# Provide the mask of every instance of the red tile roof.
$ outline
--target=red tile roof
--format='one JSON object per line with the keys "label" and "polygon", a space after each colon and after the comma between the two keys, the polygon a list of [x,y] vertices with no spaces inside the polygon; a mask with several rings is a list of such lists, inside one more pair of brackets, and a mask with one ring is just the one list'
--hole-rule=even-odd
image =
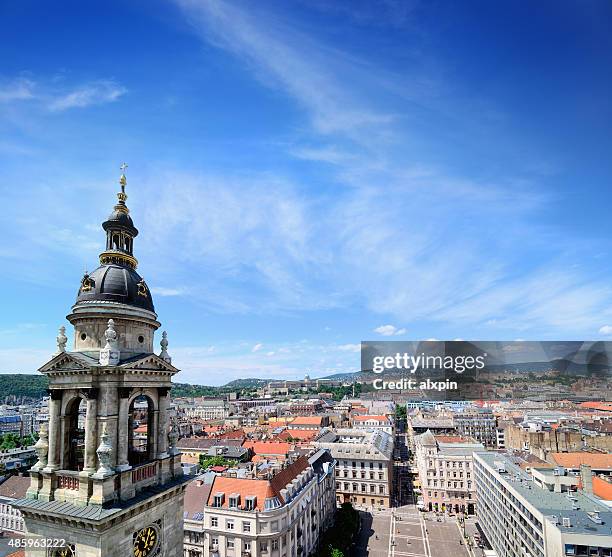
{"label": "red tile roof", "polygon": [[612,501],[612,483],[609,482],[597,476],[593,476],[593,493],[598,497],[604,500],[608,501]]}
{"label": "red tile roof", "polygon": [[270,480],[236,478],[221,476],[217,476],[214,480],[208,499],[208,506],[213,506],[215,493],[224,493],[224,500],[221,508],[229,508],[229,495],[239,494],[240,498],[239,507],[244,508],[247,497],[256,496],[256,509],[260,511],[264,510],[265,500],[268,498],[278,497],[281,503],[285,503],[279,491],[282,489],[303,471],[308,468],[308,457],[302,456],[289,466],[279,472]]}
{"label": "red tile roof", "polygon": [[186,518],[194,518],[194,514],[203,512],[205,506],[208,500],[212,484],[213,483],[204,483],[204,481],[200,479],[196,479],[187,485],[184,502],[184,510]]}
{"label": "red tile roof", "polygon": [[18,550],[18,551],[8,554],[7,557],[25,557],[25,550],[23,549]]}
{"label": "red tile roof", "polygon": [[291,444],[284,442],[244,441],[242,445],[243,447],[251,449],[255,455],[279,455],[286,456],[294,448]]}
{"label": "red tile roof", "polygon": [[578,468],[582,463],[590,466],[594,469],[612,469],[612,454],[594,453],[581,452],[561,453],[556,452],[551,454],[553,459],[556,464],[568,468]]}
{"label": "red tile roof", "polygon": [[381,422],[389,423],[390,421],[388,417],[383,415],[357,415],[353,417],[353,421],[368,421],[373,420]]}
{"label": "red tile roof", "polygon": [[434,435],[436,441],[442,443],[463,443],[468,442],[468,439],[462,436],[452,435]]}
{"label": "red tile roof", "polygon": [[302,430],[297,429],[293,430],[285,430],[276,437],[281,440],[286,441],[289,439],[294,439],[302,441],[309,441],[313,439],[319,432],[315,430]]}
{"label": "red tile roof", "polygon": [[321,425],[323,418],[322,416],[297,416],[289,425],[289,427],[296,425]]}
{"label": "red tile roof", "polygon": [[8,498],[17,499],[24,498],[31,482],[29,476],[9,476],[0,486],[0,496]]}

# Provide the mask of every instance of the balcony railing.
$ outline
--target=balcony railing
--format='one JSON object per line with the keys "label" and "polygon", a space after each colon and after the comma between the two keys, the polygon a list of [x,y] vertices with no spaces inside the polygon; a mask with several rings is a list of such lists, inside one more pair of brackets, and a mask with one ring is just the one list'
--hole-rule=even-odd
{"label": "balcony railing", "polygon": [[157,462],[155,462],[150,464],[146,464],[132,470],[132,483],[134,484],[147,479],[151,478],[155,476],[157,472]]}
{"label": "balcony railing", "polygon": [[58,489],[79,490],[79,480],[78,476],[66,475],[58,475]]}

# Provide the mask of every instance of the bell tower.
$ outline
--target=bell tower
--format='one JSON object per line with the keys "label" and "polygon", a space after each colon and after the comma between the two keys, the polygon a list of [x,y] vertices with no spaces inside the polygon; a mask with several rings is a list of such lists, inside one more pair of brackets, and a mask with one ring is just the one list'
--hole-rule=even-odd
{"label": "bell tower", "polygon": [[28,535],[34,542],[26,550],[27,557],[178,557],[183,555],[183,499],[186,480],[182,475],[179,452],[176,447],[178,432],[169,412],[171,379],[179,370],[172,365],[165,331],[162,336],[160,354],[153,352],[154,333],[160,327],[149,290],[143,278],[136,272],[137,261],[133,254],[133,242],[138,233],[127,209],[126,178],[122,172],[117,204],[102,226],[106,233],[106,246],[100,257],[100,266],[81,279],[76,301],[67,318],[74,327],[74,351],[66,351],[68,339],[62,326],[57,339],[57,353],[38,370],[49,378],[49,423],[41,432],[36,447],[38,461],[30,471],[31,483],[26,498],[15,502],[24,517]]}

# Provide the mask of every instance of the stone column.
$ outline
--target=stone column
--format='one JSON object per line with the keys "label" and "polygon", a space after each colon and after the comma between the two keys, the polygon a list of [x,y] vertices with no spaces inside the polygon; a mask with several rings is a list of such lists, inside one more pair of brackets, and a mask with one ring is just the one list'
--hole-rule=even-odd
{"label": "stone column", "polygon": [[130,469],[128,454],[128,450],[130,433],[130,426],[131,422],[129,414],[129,397],[132,389],[122,386],[119,390],[118,431],[118,443],[117,466],[117,471],[124,471]]}
{"label": "stone column", "polygon": [[98,388],[90,388],[85,391],[86,399],[85,438],[84,472],[92,473],[96,471],[96,461],[97,457],[96,453],[97,447],[97,406]]}
{"label": "stone column", "polygon": [[166,458],[168,455],[168,416],[169,394],[169,387],[158,388],[159,411],[158,416],[157,439],[157,458]]}
{"label": "stone column", "polygon": [[50,389],[49,412],[49,437],[48,441],[49,445],[48,460],[48,464],[43,471],[50,472],[59,469],[59,461],[61,440],[60,437],[60,416],[62,393],[60,389]]}

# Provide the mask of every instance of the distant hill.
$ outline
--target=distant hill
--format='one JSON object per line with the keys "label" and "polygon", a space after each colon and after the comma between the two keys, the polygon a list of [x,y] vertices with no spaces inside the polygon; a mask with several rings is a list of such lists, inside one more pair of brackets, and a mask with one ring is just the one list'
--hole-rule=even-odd
{"label": "distant hill", "polygon": [[0,399],[4,400],[8,397],[15,397],[18,399],[25,397],[35,399],[39,399],[47,395],[48,381],[47,377],[41,374],[0,374]]}
{"label": "distant hill", "polygon": [[267,385],[270,380],[265,379],[253,378],[245,378],[243,379],[238,379],[231,381],[224,385],[225,388],[239,389],[248,388],[256,388],[261,387]]}

